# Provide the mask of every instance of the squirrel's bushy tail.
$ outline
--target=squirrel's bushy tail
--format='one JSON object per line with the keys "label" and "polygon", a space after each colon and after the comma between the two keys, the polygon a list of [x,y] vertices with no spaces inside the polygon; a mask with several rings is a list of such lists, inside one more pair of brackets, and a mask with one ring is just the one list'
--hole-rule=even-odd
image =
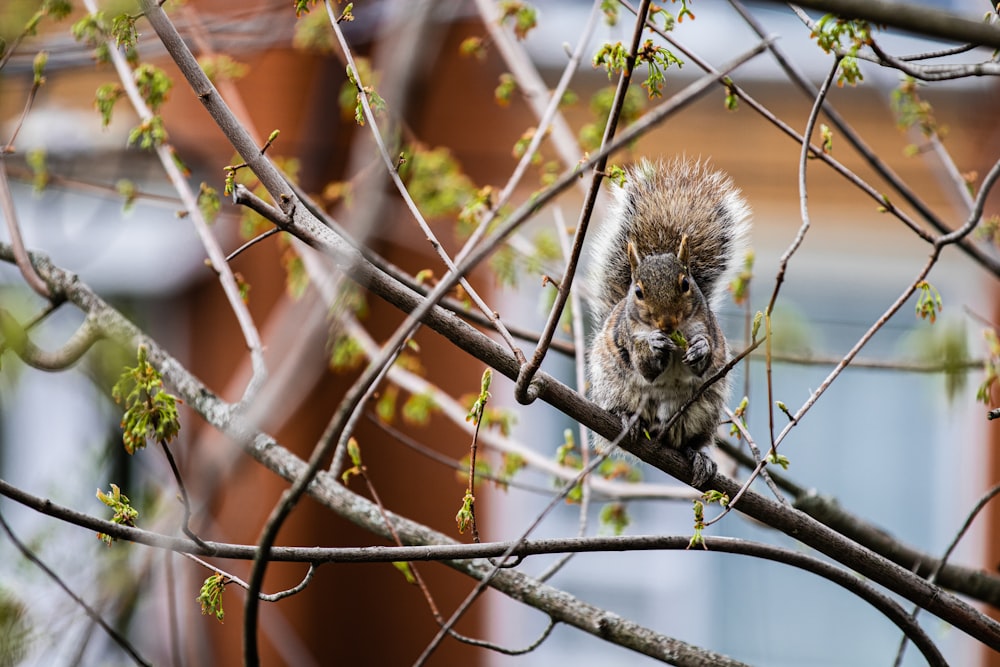
{"label": "squirrel's bushy tail", "polygon": [[738,268],[748,242],[750,210],[742,195],[727,175],[712,169],[701,161],[678,158],[667,162],[642,161],[628,170],[627,179],[623,187],[615,187],[615,199],[602,223],[595,231],[591,241],[588,284],[592,313],[597,321],[602,321],[610,309],[625,296],[630,284],[630,269],[626,245],[631,242],[640,256],[677,252],[682,237],[686,234],[690,259],[690,274],[705,297],[715,307],[723,295],[726,285]]}

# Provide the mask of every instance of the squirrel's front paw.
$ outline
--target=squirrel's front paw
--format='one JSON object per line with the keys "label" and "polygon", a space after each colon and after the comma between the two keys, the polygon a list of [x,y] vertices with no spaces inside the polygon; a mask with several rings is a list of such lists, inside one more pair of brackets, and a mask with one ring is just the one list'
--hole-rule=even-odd
{"label": "squirrel's front paw", "polygon": [[658,329],[654,329],[647,334],[646,341],[650,349],[655,353],[660,356],[670,349],[672,345],[670,338],[664,331]]}
{"label": "squirrel's front paw", "polygon": [[711,348],[708,338],[705,335],[701,334],[694,337],[689,341],[687,349],[683,358],[683,362],[690,367],[693,372],[700,376],[704,373],[712,357]]}
{"label": "squirrel's front paw", "polygon": [[652,382],[658,378],[669,364],[676,346],[664,332],[659,330],[654,330],[645,334],[637,343],[634,351],[633,364],[645,380]]}

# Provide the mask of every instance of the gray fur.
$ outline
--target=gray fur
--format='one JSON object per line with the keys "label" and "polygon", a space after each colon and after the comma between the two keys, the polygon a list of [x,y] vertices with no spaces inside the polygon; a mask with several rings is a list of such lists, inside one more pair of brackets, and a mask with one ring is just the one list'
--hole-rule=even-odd
{"label": "gray fur", "polygon": [[[715,465],[698,451],[711,442],[730,389],[726,377],[709,386],[666,432],[665,424],[705,381],[725,365],[730,354],[714,313],[744,252],[749,231],[749,208],[729,178],[700,162],[678,159],[667,163],[643,161],[629,171],[625,186],[618,189],[603,226],[598,229],[593,240],[588,281],[592,313],[599,328],[593,337],[588,360],[589,397],[627,423],[633,415],[639,416],[637,431],[691,456],[697,484],[711,476]],[[685,253],[679,250],[686,235]],[[598,437],[598,447],[608,444]]]}

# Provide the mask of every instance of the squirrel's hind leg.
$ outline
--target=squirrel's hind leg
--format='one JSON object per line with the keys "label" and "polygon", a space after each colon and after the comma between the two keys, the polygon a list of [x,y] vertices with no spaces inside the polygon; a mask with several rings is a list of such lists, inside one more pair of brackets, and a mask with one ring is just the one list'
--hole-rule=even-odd
{"label": "squirrel's hind leg", "polygon": [[695,487],[700,487],[714,477],[717,471],[717,465],[713,458],[709,455],[705,449],[695,448],[689,446],[679,450],[690,462],[692,472],[691,485]]}

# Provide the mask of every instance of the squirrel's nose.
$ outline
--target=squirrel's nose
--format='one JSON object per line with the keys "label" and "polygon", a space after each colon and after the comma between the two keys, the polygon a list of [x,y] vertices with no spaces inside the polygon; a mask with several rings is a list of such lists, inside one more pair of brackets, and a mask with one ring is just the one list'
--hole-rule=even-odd
{"label": "squirrel's nose", "polygon": [[654,323],[655,327],[668,335],[677,330],[679,323],[678,318],[674,317],[660,317]]}

